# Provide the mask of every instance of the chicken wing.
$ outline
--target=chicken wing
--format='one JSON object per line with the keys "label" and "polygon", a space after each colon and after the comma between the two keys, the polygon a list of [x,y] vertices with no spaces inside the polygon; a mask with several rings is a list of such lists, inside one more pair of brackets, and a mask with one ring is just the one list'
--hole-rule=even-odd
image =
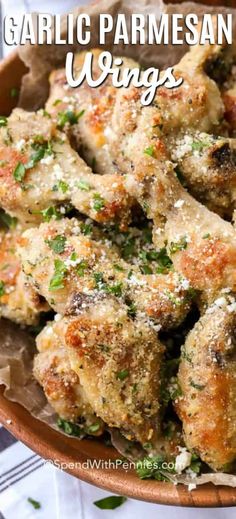
{"label": "chicken wing", "polygon": [[236,305],[235,298],[230,295],[224,293],[207,310],[189,334],[182,350],[178,379],[183,395],[176,400],[176,409],[182,421],[186,444],[189,449],[200,455],[201,459],[215,470],[229,470],[231,464],[236,460],[236,357],[235,353]]}
{"label": "chicken wing", "polygon": [[81,305],[88,295],[93,295],[95,301],[102,294],[112,294],[130,304],[130,313],[139,313],[152,320],[161,327],[176,326],[184,319],[191,306],[192,292],[189,283],[176,273],[171,271],[167,274],[143,275],[137,265],[130,265],[121,258],[109,243],[105,244],[101,241],[95,241],[83,234],[77,220],[64,219],[60,221],[41,225],[36,234],[33,228],[26,231],[22,237],[18,251],[20,255],[23,270],[28,280],[40,294],[44,296],[55,311],[64,314],[67,301],[75,293],[80,295]]}
{"label": "chicken wing", "polygon": [[106,178],[99,175],[94,175],[91,170],[71,147],[65,135],[60,132],[49,117],[45,116],[43,111],[33,114],[16,108],[0,130],[0,204],[9,214],[18,218],[23,225],[35,225],[51,217],[59,218],[65,214],[67,209],[73,206],[83,213],[100,222],[120,220],[126,223],[132,202],[124,186],[123,178],[118,175],[107,175]]}
{"label": "chicken wing", "polygon": [[[166,147],[171,157],[180,167],[187,186],[192,194],[220,214],[231,216],[234,208],[234,195],[230,193],[234,187],[236,170],[235,166],[234,141],[220,139],[202,158],[202,151],[214,141],[214,136],[205,134],[203,139],[199,137],[199,133],[220,131],[224,110],[223,104],[218,86],[207,74],[219,66],[222,70],[222,62],[231,63],[231,53],[218,46],[206,45],[193,47],[175,68],[176,77],[184,77],[184,83],[177,89],[169,90],[162,88],[158,90],[154,105],[152,125],[155,129],[152,138],[162,137],[157,146],[158,154]],[[100,173],[115,172],[124,172],[135,166],[131,159],[129,165],[124,159],[126,144],[125,129],[131,132],[136,130],[137,120],[134,103],[129,106],[121,123],[119,119],[123,102],[119,103],[119,90],[111,86],[111,81],[107,80],[99,89],[90,88],[85,80],[79,88],[70,88],[66,82],[65,70],[61,69],[52,73],[50,79],[51,91],[46,108],[57,123],[69,113],[84,113],[74,126],[65,121],[64,128],[92,166],[94,170]],[[86,52],[75,55],[74,74],[78,74],[84,62]],[[97,77],[99,68],[98,63],[101,50],[93,49],[93,77]],[[155,143],[142,147],[151,153]],[[186,148],[189,155],[182,160],[181,155]],[[137,67],[137,63],[129,61],[129,67]],[[231,162],[225,170],[226,157]],[[118,125],[114,123],[116,110]],[[137,102],[139,98],[136,90],[136,98]],[[127,88],[128,96],[131,90]],[[119,151],[120,158],[116,159]]]}
{"label": "chicken wing", "polygon": [[[63,128],[68,134],[75,146],[95,172],[100,174],[117,173],[117,167],[109,146],[109,137],[112,132],[111,116],[117,92],[117,90],[112,84],[111,77],[108,77],[102,85],[96,88],[90,88],[85,80],[79,88],[72,88],[68,85],[66,77],[65,69],[59,69],[52,72],[50,76],[50,95],[46,105],[46,110],[57,124],[63,124]],[[84,64],[87,53],[87,51],[75,54],[73,72],[75,77],[78,77]],[[93,77],[95,81],[100,76],[101,72],[98,61],[102,51],[98,49],[93,49]],[[83,114],[73,126],[69,125],[68,116],[69,112]],[[139,66],[134,60],[123,58],[123,63],[121,70],[126,67],[131,69]]]}
{"label": "chicken wing", "polygon": [[219,214],[220,216],[230,218],[235,208],[236,196],[236,140],[198,132],[192,135],[188,133],[174,141],[173,149],[171,151],[171,158],[177,165],[176,171],[179,179],[182,183],[196,199],[206,205],[210,210]]}
{"label": "chicken wing", "polygon": [[28,284],[24,274],[21,270],[20,261],[16,252],[17,241],[20,235],[19,230],[9,230],[6,232],[1,229],[0,236],[0,316],[4,317],[16,322],[31,325],[37,324],[40,313],[48,311],[49,307],[45,300],[41,297],[31,284]]}
{"label": "chicken wing", "polygon": [[160,367],[163,350],[162,344],[158,341],[155,331],[143,321],[134,319],[128,316],[128,307],[120,303],[112,297],[101,297],[100,301],[88,296],[85,305],[77,304],[76,295],[67,308],[67,314],[64,320],[64,337],[72,368],[78,375],[89,402],[97,414],[111,427],[117,427],[128,439],[138,441],[142,444],[157,439],[160,429],[159,410],[160,374]]}
{"label": "chicken wing", "polygon": [[49,402],[60,417],[65,420],[79,424],[81,430],[81,434],[90,434],[96,436],[102,434],[104,427],[102,422],[95,414],[80,383],[79,377],[71,368],[66,348],[63,343],[63,338],[62,334],[63,328],[63,324],[59,319],[48,324],[37,337],[36,342],[39,353],[34,359],[34,375],[36,379],[43,388],[45,394]]}

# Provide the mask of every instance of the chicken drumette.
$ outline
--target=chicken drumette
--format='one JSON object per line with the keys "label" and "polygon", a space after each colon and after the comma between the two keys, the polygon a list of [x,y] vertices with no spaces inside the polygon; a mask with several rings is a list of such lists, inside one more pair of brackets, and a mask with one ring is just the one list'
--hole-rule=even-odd
{"label": "chicken drumette", "polygon": [[196,453],[215,470],[222,470],[229,471],[236,458],[236,344],[235,336],[236,324],[236,304],[234,296],[224,293],[210,306],[189,334],[183,348],[178,378],[182,394],[176,402],[176,409],[182,421],[186,444],[188,448]]}
{"label": "chicken drumette", "polygon": [[17,242],[21,235],[19,230],[10,230],[1,230],[0,235],[0,316],[4,317],[16,322],[31,325],[37,324],[40,313],[48,311],[49,307],[45,300],[38,293],[31,284],[28,283],[25,276],[21,270],[21,264],[16,252]]}
{"label": "chicken drumette", "polygon": [[44,296],[55,311],[64,314],[66,302],[74,293],[80,294],[81,300],[88,295],[92,295],[96,299],[101,294],[111,294],[123,300],[130,305],[130,312],[144,315],[158,325],[165,328],[178,325],[186,316],[191,306],[192,290],[186,279],[171,271],[167,274],[142,274],[138,265],[130,265],[121,258],[109,242],[107,244],[100,240],[95,241],[82,233],[78,220],[63,220],[46,224],[41,224],[36,234],[33,228],[23,234],[18,250],[21,258],[22,268],[28,280],[40,294]]}
{"label": "chicken drumette", "polygon": [[68,421],[78,423],[81,428],[81,435],[85,434],[100,435],[103,431],[104,427],[101,420],[95,414],[80,383],[78,375],[72,370],[66,348],[63,342],[63,323],[59,320],[47,324],[47,325],[38,336],[36,342],[39,353],[34,360],[34,376],[43,388],[45,395],[52,406],[61,418]]}
{"label": "chicken drumette", "polygon": [[91,170],[71,147],[65,134],[60,132],[49,116],[42,111],[32,114],[16,108],[0,130],[0,204],[9,214],[18,218],[24,226],[35,225],[51,217],[58,218],[62,216],[73,206],[83,213],[100,222],[120,221],[126,223],[132,202],[124,186],[124,181],[121,176],[109,174],[105,177],[93,174]]}

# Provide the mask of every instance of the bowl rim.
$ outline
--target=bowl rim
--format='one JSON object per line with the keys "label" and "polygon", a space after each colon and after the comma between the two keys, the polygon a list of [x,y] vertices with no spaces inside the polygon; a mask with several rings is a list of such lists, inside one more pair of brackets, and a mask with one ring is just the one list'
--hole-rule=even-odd
{"label": "bowl rim", "polygon": [[[194,490],[190,492],[186,486],[150,480],[140,480],[132,470],[125,473],[120,470],[88,469],[68,466],[65,470],[77,478],[104,489],[136,499],[159,504],[189,507],[230,507],[236,505],[236,491],[233,487],[217,486],[210,483],[199,486]],[[29,412],[20,405],[5,398],[3,394],[5,388],[0,385],[0,421],[4,427],[18,439],[46,460],[57,460],[61,463],[72,464],[76,461],[81,463],[87,459],[83,451],[82,444],[79,440],[68,437],[56,431],[44,423],[31,416]],[[16,50],[0,62],[0,83],[2,82],[0,101],[0,111],[4,109],[6,115],[14,106],[15,100],[11,100],[10,89],[20,85],[22,77],[27,71]],[[116,449],[110,450],[97,441],[83,440],[83,444],[88,450],[88,455],[91,446],[94,459],[99,459],[96,455],[98,450],[107,458],[111,453],[114,460]]]}
{"label": "bowl rim", "polygon": [[[83,467],[83,463],[88,461],[88,459],[95,460],[101,459],[110,460],[117,458],[117,451],[113,448],[107,447],[97,440],[82,440],[66,436],[33,417],[28,411],[19,404],[8,400],[3,394],[5,386],[0,386],[0,421],[5,428],[17,438],[47,461],[57,463],[57,466],[79,479],[103,489],[135,499],[165,505],[206,508],[211,507],[230,507],[236,505],[236,493],[235,488],[223,486],[216,486],[210,483],[198,486],[195,490],[190,492],[186,486],[150,480],[140,480],[132,469],[126,472],[122,469],[88,468]],[[91,452],[91,458],[87,455]]]}

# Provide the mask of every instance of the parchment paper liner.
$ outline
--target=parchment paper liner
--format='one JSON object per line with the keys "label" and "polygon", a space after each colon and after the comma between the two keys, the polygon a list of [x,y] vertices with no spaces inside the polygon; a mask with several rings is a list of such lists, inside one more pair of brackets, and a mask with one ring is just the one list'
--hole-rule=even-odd
{"label": "parchment paper liner", "polygon": [[[236,27],[236,10],[217,7],[204,6],[190,2],[165,6],[161,0],[101,0],[100,2],[73,10],[75,15],[85,12],[91,16],[91,41],[88,46],[72,45],[27,45],[19,47],[19,53],[21,58],[29,68],[29,72],[23,79],[19,102],[20,106],[27,110],[35,110],[43,106],[48,96],[48,74],[56,67],[64,65],[66,53],[70,51],[77,51],[99,46],[98,41],[98,14],[103,13],[109,13],[114,17],[119,13],[124,13],[127,17],[133,13],[154,13],[159,20],[161,12],[172,14],[177,13],[188,14],[194,12],[200,17],[205,13],[233,13],[234,35]],[[56,416],[53,410],[46,400],[42,390],[32,376],[32,363],[35,350],[34,340],[25,332],[15,325],[5,320],[0,320],[0,384],[5,385],[4,396],[10,400],[17,402],[23,406],[36,418],[47,424],[51,427],[56,428]],[[117,55],[124,55],[135,59],[144,66],[155,66],[162,69],[175,64],[187,50],[187,45],[172,46],[130,45],[119,45],[113,46],[113,34],[110,33],[105,49]],[[236,487],[236,475],[217,473],[207,473],[193,479],[188,475],[171,476],[174,484],[179,483],[187,485],[194,483],[198,485],[211,482],[217,485],[224,485]],[[113,444],[121,454],[126,454],[127,442],[115,429],[112,434]],[[62,25],[62,38],[66,33],[66,23],[64,18]],[[135,456],[140,457],[141,451],[135,449]],[[133,459],[132,453],[129,458]]]}

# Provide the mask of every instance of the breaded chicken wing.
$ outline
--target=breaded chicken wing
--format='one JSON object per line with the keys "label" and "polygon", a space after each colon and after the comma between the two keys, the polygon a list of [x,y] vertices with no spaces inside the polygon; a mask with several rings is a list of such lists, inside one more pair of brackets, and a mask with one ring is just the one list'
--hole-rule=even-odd
{"label": "breaded chicken wing", "polygon": [[178,164],[176,170],[179,179],[195,198],[207,206],[210,210],[215,212],[224,217],[231,217],[235,208],[236,196],[236,140],[225,137],[219,137],[201,132],[193,134],[187,134],[174,140],[173,148],[171,151],[171,159]]}
{"label": "breaded chicken wing", "polygon": [[65,135],[60,132],[50,118],[39,112],[32,114],[16,108],[0,130],[0,204],[9,214],[18,218],[23,225],[37,224],[52,217],[58,218],[65,214],[68,207],[73,206],[83,213],[100,222],[111,222],[117,220],[127,223],[130,207],[133,203],[124,187],[123,177],[117,175],[107,175],[106,178],[99,175],[94,175],[90,169],[71,147]]}
{"label": "breaded chicken wing", "polygon": [[[169,254],[174,264],[175,269],[186,277],[194,288],[201,290],[211,290],[216,291],[222,287],[230,287],[235,290],[236,244],[236,235],[233,227],[203,206],[190,196],[179,182],[169,157],[168,150],[155,121],[163,98],[158,90],[153,106],[147,107],[142,107],[140,101],[141,92],[131,87],[128,91],[121,90],[117,96],[113,122],[114,133],[117,139],[114,148],[117,153],[117,160],[119,167],[127,172],[127,189],[133,196],[137,198],[147,214],[155,222],[154,241],[159,244],[167,240]],[[211,98],[208,103],[204,103],[205,122],[200,129],[207,128],[207,120],[212,125],[214,121],[213,113],[211,109]],[[196,116],[190,112],[184,115],[190,126],[196,123]],[[203,75],[203,79],[215,89],[210,80]],[[179,128],[181,121],[177,117],[178,123]],[[206,237],[211,238],[207,242]],[[217,125],[218,117],[215,120]],[[221,102],[219,98],[219,107]]]}
{"label": "breaded chicken wing", "polygon": [[[232,215],[234,207],[234,195],[230,193],[234,187],[236,173],[234,151],[234,141],[229,141],[226,137],[224,142],[213,143],[213,148],[201,156],[206,144],[210,146],[214,136],[205,134],[203,143],[198,137],[198,133],[220,131],[224,108],[218,86],[208,75],[212,70],[214,62],[216,68],[220,67],[219,60],[230,63],[232,59],[232,51],[219,46],[206,45],[193,47],[175,68],[175,74],[184,78],[183,84],[176,89],[159,88],[153,106],[149,113],[153,112],[152,126],[155,130],[151,139],[161,138],[161,142],[157,142],[156,151],[160,154],[166,149],[181,168],[182,174],[191,193],[221,215]],[[99,89],[93,89],[84,81],[80,87],[72,89],[66,83],[65,71],[61,69],[51,73],[51,92],[47,105],[47,109],[56,122],[72,111],[82,111],[83,115],[72,128],[67,122],[64,126],[72,140],[76,142],[77,149],[83,149],[84,156],[98,173],[117,171],[125,173],[135,166],[131,160],[129,165],[124,159],[126,146],[126,132],[131,133],[137,129],[137,115],[131,102],[120,122],[123,102],[119,102],[119,90],[111,86],[111,81],[107,80]],[[78,75],[87,53],[76,54],[74,65],[74,74]],[[93,75],[97,77],[99,68],[98,63],[101,50],[93,49]],[[188,160],[181,160],[181,153],[186,147],[185,138],[188,142]],[[152,143],[145,148],[151,155],[156,143]],[[136,62],[129,62],[130,67],[137,67]],[[136,89],[134,97],[137,102],[139,97]],[[141,135],[136,140],[140,149]],[[230,159],[230,163],[225,170],[226,159]],[[129,92],[133,89],[121,89],[122,92]],[[117,126],[115,112],[117,112]],[[185,142],[183,147],[181,141]]]}
{"label": "breaded chicken wing", "polygon": [[60,221],[41,225],[36,234],[34,229],[27,230],[22,237],[18,250],[21,258],[23,270],[28,280],[40,294],[44,296],[55,311],[64,314],[67,301],[74,293],[80,294],[81,304],[87,295],[93,295],[95,300],[102,294],[111,294],[126,301],[130,306],[130,312],[145,315],[161,327],[175,326],[181,322],[189,311],[191,304],[192,292],[189,283],[176,273],[145,275],[141,273],[138,265],[130,265],[123,260],[109,242],[105,244],[101,241],[95,241],[83,234],[77,220],[64,219]]}
{"label": "breaded chicken wing", "polygon": [[186,342],[182,350],[178,379],[183,395],[176,400],[176,409],[183,423],[183,428],[187,447],[196,453],[215,470],[229,470],[232,463],[236,458],[236,357],[235,353],[236,305],[235,298],[228,294],[222,294],[206,312],[188,335]]}
{"label": "breaded chicken wing", "polygon": [[[113,107],[117,93],[117,89],[112,85],[112,81],[110,75],[101,86],[94,88],[89,87],[85,80],[79,88],[71,88],[67,83],[65,69],[59,69],[52,72],[50,76],[50,95],[46,105],[46,109],[56,123],[63,124],[63,128],[68,134],[77,149],[91,166],[95,172],[102,174],[117,173],[117,167],[110,149],[110,142],[109,138],[112,133],[112,128],[111,119]],[[78,77],[84,64],[87,53],[86,51],[75,55],[73,72],[75,77]],[[98,61],[102,51],[98,49],[93,49],[93,77],[95,81],[100,76],[101,72]],[[123,63],[121,70],[126,67],[131,69],[140,66],[134,61],[127,58],[123,58]],[[78,113],[83,114],[72,127],[68,120],[68,113]]]}
{"label": "breaded chicken wing", "polygon": [[128,316],[128,308],[113,298],[101,296],[100,300],[94,301],[94,297],[88,297],[85,305],[77,305],[76,294],[67,308],[67,315],[64,319],[64,337],[72,368],[78,375],[89,402],[97,414],[111,427],[117,427],[128,439],[138,441],[142,444],[155,440],[158,436],[160,428],[159,412],[160,368],[163,350],[162,344],[158,341],[155,331],[143,321],[134,319]]}
{"label": "breaded chicken wing", "polygon": [[9,230],[6,232],[2,230],[0,233],[0,316],[4,317],[16,322],[28,325],[36,324],[39,318],[40,313],[48,311],[49,307],[45,300],[41,297],[31,284],[28,284],[25,276],[21,270],[20,261],[16,253],[17,241],[20,235],[19,230]]}
{"label": "breaded chicken wing", "polygon": [[60,320],[48,323],[38,336],[36,342],[39,353],[34,359],[34,376],[42,387],[49,402],[60,417],[66,420],[80,424],[82,434],[93,434],[96,436],[101,434],[104,428],[101,420],[95,414],[80,383],[79,377],[71,368],[67,352],[63,342],[63,329],[62,322]]}
{"label": "breaded chicken wing", "polygon": [[[186,131],[190,133],[216,131],[220,127],[224,109],[219,88],[206,72],[210,65],[222,52],[219,46],[206,45],[192,48],[175,68],[176,77],[182,76],[185,82],[177,89],[169,90],[163,87],[157,90],[155,100],[151,106],[143,107],[140,101],[142,90],[131,87],[124,89],[117,89],[110,112],[105,121],[106,142],[118,170],[126,174],[125,180],[127,192],[140,203],[149,218],[153,219],[155,224],[154,241],[159,246],[168,241],[168,250],[176,270],[186,277],[194,288],[204,291],[208,289],[215,292],[223,286],[235,288],[236,247],[235,232],[232,226],[208,210],[189,195],[178,181],[171,158],[171,151],[168,147],[168,142],[176,141],[178,147],[178,140]],[[232,162],[228,170],[228,185],[224,180],[224,189],[228,195],[227,202],[218,191],[219,167],[216,174],[208,163],[209,178],[205,182],[205,199],[211,197],[208,193],[212,172],[217,186],[213,186],[219,203],[232,205],[234,178],[234,155],[232,151]],[[195,191],[197,183],[193,182]],[[211,238],[206,242],[206,236]],[[89,90],[85,84],[84,89]]]}

